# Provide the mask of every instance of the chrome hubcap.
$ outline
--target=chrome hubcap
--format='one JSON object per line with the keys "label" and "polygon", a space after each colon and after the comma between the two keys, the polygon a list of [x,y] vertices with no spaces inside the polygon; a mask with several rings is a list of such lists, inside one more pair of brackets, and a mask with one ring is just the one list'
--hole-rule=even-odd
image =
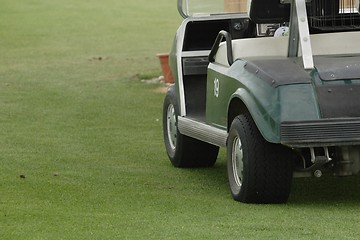
{"label": "chrome hubcap", "polygon": [[168,107],[167,112],[167,132],[170,146],[174,151],[176,147],[177,132],[175,110],[173,105],[171,103]]}
{"label": "chrome hubcap", "polygon": [[243,151],[241,141],[237,136],[234,140],[232,148],[232,165],[235,183],[236,183],[238,187],[241,187],[242,183],[243,173]]}

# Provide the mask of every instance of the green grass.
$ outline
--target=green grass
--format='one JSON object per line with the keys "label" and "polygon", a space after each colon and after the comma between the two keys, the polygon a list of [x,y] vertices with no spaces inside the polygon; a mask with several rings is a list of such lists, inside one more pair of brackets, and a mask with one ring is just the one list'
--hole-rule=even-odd
{"label": "green grass", "polygon": [[162,141],[161,118],[163,94],[154,91],[159,85],[144,84],[139,79],[155,77],[160,74],[160,67],[155,54],[169,50],[175,31],[181,20],[175,8],[175,1],[163,0],[148,1],[112,0],[94,1],[0,0],[0,216],[0,239],[247,239],[357,239],[360,233],[358,226],[360,205],[359,177],[344,178],[296,179],[288,205],[248,205],[235,202],[231,199],[228,189],[226,173],[225,154],[222,150],[215,168],[205,169],[174,169],[167,159]]}

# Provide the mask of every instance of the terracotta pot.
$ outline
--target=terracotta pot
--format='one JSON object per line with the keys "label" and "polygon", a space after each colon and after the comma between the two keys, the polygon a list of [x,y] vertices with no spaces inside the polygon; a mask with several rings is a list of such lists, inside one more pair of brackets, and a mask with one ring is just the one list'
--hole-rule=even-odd
{"label": "terracotta pot", "polygon": [[165,81],[165,83],[174,83],[174,78],[170,68],[169,61],[169,54],[167,53],[159,53],[161,54],[157,54],[158,58],[159,58],[163,74]]}

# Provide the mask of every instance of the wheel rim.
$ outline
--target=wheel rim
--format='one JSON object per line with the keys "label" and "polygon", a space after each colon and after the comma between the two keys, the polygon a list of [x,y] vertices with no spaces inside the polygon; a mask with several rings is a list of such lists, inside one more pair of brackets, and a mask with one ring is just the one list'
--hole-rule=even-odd
{"label": "wheel rim", "polygon": [[172,150],[175,150],[176,146],[177,133],[176,120],[175,110],[173,105],[171,104],[170,104],[167,110],[167,132],[169,143],[170,146]]}
{"label": "wheel rim", "polygon": [[240,141],[239,137],[235,137],[232,148],[232,168],[233,172],[234,180],[237,186],[240,188],[242,184],[243,172],[243,152],[241,140]]}

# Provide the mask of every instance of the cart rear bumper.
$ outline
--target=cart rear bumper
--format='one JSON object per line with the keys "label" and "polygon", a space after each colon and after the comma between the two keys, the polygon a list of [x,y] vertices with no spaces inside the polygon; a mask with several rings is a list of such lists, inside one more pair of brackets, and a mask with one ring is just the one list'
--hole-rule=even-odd
{"label": "cart rear bumper", "polygon": [[340,118],[335,119],[323,119],[311,121],[291,122],[283,122],[281,125],[281,143],[288,146],[295,147],[305,147],[328,146],[355,145],[360,145],[360,118]]}

